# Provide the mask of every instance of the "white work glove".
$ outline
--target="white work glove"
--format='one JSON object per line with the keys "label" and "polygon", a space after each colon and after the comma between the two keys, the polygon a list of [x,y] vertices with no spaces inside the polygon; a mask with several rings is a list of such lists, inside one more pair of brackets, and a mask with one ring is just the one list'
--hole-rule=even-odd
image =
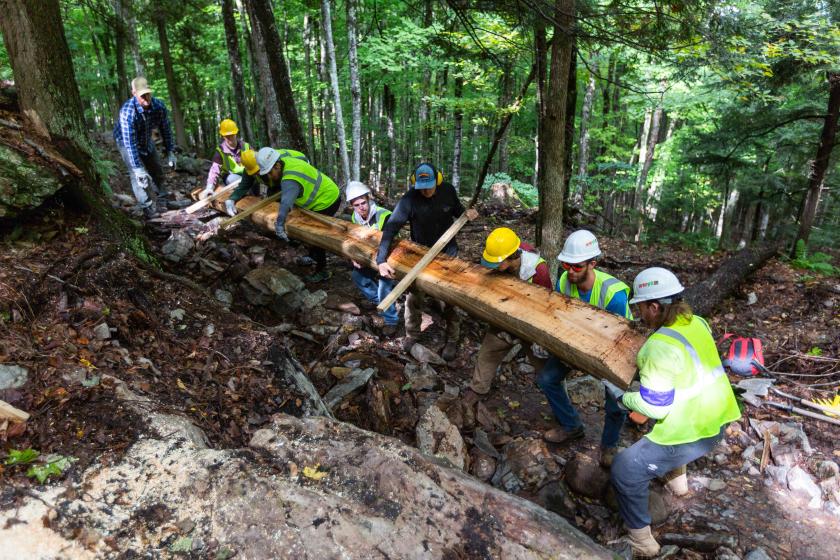
{"label": "white work glove", "polygon": [[199,195],[199,200],[203,200],[214,194],[215,189],[212,185],[211,186],[207,186]]}
{"label": "white work glove", "polygon": [[538,358],[543,360],[547,360],[550,356],[548,352],[541,346],[535,343],[532,343],[531,350],[534,356]]}
{"label": "white work glove", "polygon": [[142,167],[138,167],[136,168],[132,168],[131,171],[133,177],[142,188],[147,189],[150,185],[151,178],[147,171]]}
{"label": "white work glove", "polygon": [[167,165],[174,171],[176,168],[177,161],[174,153],[169,153],[167,160]]}
{"label": "white work glove", "polygon": [[235,216],[237,213],[237,211],[234,200],[227,199],[225,202],[226,213],[231,217]]}

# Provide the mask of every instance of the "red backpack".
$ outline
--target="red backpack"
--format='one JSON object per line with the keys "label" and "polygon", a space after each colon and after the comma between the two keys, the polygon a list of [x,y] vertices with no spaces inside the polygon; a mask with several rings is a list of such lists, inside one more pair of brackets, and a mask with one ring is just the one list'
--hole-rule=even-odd
{"label": "red backpack", "polygon": [[727,340],[731,338],[729,348],[725,358],[722,362],[723,366],[728,367],[732,373],[742,376],[753,376],[764,370],[764,360],[762,348],[762,342],[757,338],[753,338],[737,336],[731,333],[726,333],[717,344],[721,345]]}

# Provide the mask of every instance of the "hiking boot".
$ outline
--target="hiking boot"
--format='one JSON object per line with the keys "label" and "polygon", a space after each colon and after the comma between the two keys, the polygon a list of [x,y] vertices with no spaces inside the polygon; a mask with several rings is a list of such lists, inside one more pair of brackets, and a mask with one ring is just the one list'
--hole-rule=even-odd
{"label": "hiking boot", "polygon": [[146,219],[152,219],[158,217],[159,215],[154,205],[150,205],[143,208],[143,214]]}
{"label": "hiking boot", "polygon": [[629,529],[629,538],[633,553],[633,558],[651,558],[657,556],[660,551],[660,546],[653,536],[649,525],[642,528],[636,529]]}
{"label": "hiking boot", "polygon": [[398,330],[398,325],[386,325],[382,329],[381,333],[384,337],[389,339],[394,337]]}
{"label": "hiking boot", "polygon": [[295,263],[299,266],[313,266],[317,264],[313,258],[309,256],[299,256],[295,258]]}
{"label": "hiking boot", "polygon": [[549,430],[544,433],[544,439],[548,442],[556,444],[563,444],[583,438],[585,434],[583,427],[580,426],[569,431],[562,428],[554,428]]}
{"label": "hiking boot", "polygon": [[446,361],[451,361],[455,359],[457,351],[457,347],[455,341],[448,341],[444,347],[441,353],[441,358]]}
{"label": "hiking boot", "polygon": [[604,468],[609,469],[612,464],[614,459],[618,452],[618,447],[609,447],[607,448],[601,448],[601,452],[599,462],[600,466]]}
{"label": "hiking boot", "polygon": [[665,476],[665,486],[674,496],[682,496],[688,493],[687,473],[686,466],[684,465],[668,472]]}
{"label": "hiking boot", "polygon": [[412,347],[418,342],[417,338],[410,335],[404,337],[402,344],[402,348],[406,353],[410,353]]}
{"label": "hiking boot", "polygon": [[314,273],[305,277],[304,281],[308,283],[317,283],[325,281],[332,277],[332,273],[328,270],[322,270]]}
{"label": "hiking boot", "polygon": [[362,310],[371,311],[375,310],[377,308],[377,304],[368,300],[362,300],[359,305],[359,306]]}

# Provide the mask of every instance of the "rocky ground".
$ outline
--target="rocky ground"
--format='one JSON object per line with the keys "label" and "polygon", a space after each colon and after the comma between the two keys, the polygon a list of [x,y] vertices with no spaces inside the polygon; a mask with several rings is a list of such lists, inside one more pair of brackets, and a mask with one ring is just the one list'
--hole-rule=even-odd
{"label": "rocky ground", "polygon": [[[587,423],[586,438],[569,447],[546,446],[540,433],[551,425],[550,411],[523,356],[513,352],[501,368],[495,393],[472,409],[458,398],[468,381],[484,327],[467,317],[457,359],[446,364],[436,354],[444,342],[436,311],[424,317],[425,335],[409,355],[380,334],[381,320],[363,307],[343,260],[331,256],[332,280],[308,286],[301,279],[309,270],[293,264],[306,248],[284,245],[245,224],[198,245],[192,235],[199,225],[170,216],[145,225],[161,267],[147,265],[108,243],[89,219],[54,204],[3,235],[0,278],[0,398],[33,415],[25,425],[0,425],[5,462],[0,500],[0,536],[16,546],[35,545],[33,556],[117,556],[131,550],[160,555],[255,558],[279,554],[294,557],[526,557],[554,551],[558,544],[539,532],[569,534],[580,557],[601,553],[563,524],[561,517],[597,542],[623,553],[621,521],[611,507],[606,471],[597,466],[602,400],[602,386],[581,373],[568,386]],[[840,491],[838,473],[840,429],[820,421],[745,404],[744,418],[731,426],[716,453],[689,466],[691,494],[678,500],[655,484],[651,504],[665,558],[830,558],[840,545]],[[778,387],[803,397],[830,396],[838,377],[838,281],[809,276],[775,259],[756,273],[710,320],[716,330],[763,337],[770,370],[816,377],[779,376]],[[700,255],[674,247],[640,247],[620,240],[603,239],[605,269],[625,280],[652,263],[671,267],[688,284],[713,271],[726,255]],[[469,225],[461,238],[462,258],[478,258],[485,234],[504,223],[531,239],[533,215],[525,209],[485,210],[486,219]],[[318,411],[417,448],[424,456],[396,442],[327,420],[295,419]],[[289,507],[262,519],[247,512],[242,496],[256,499],[266,511],[279,500]],[[187,172],[171,177],[181,200],[201,180]],[[630,446],[645,430],[627,427],[622,442]],[[337,443],[364,440],[368,454]],[[14,546],[3,546],[0,557],[22,557]],[[367,539],[357,533],[360,519],[372,527]],[[36,459],[18,453],[31,447],[41,452]],[[513,494],[529,500],[507,502],[499,497]],[[417,513],[438,507],[440,518]],[[403,478],[381,474],[407,468]],[[515,519],[530,518],[528,528]]]}

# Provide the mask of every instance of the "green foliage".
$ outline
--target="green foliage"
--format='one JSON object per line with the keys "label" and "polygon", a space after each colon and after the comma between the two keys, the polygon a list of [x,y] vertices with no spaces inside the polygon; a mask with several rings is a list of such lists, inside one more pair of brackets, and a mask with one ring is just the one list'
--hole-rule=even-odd
{"label": "green foliage", "polygon": [[525,183],[511,178],[510,176],[504,173],[489,174],[485,179],[482,191],[485,195],[489,192],[491,186],[495,183],[501,183],[510,184],[517,196],[524,206],[529,207],[533,207],[537,205],[539,200],[539,194],[537,189],[534,185]]}
{"label": "green foliage", "polygon": [[830,276],[840,276],[840,269],[832,264],[832,256],[818,251],[808,256],[806,244],[803,239],[799,239],[796,244],[794,253],[795,253],[794,259],[790,262],[794,268],[809,270],[822,274]]}
{"label": "green foliage", "polygon": [[646,242],[656,244],[663,244],[672,245],[678,247],[689,248],[702,253],[713,253],[718,247],[718,240],[710,231],[694,233],[684,233],[677,231],[663,231],[650,234],[645,237]]}
{"label": "green foliage", "polygon": [[31,448],[28,448],[24,450],[17,450],[13,449],[9,451],[9,455],[5,461],[5,465],[10,466],[25,464],[30,463],[37,459],[41,452]]}
{"label": "green foliage", "polygon": [[43,484],[47,479],[53,476],[61,476],[76,460],[76,458],[59,455],[51,455],[46,458],[42,464],[33,465],[27,470],[26,474],[28,477],[37,479],[39,483]]}

